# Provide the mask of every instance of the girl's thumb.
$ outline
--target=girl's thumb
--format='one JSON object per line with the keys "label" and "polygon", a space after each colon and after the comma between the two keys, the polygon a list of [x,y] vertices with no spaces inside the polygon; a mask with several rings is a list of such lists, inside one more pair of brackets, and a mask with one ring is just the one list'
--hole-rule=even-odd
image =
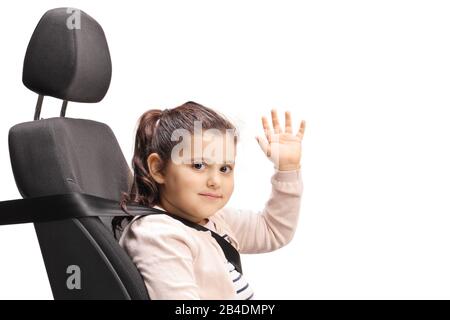
{"label": "girl's thumb", "polygon": [[258,136],[255,137],[255,138],[257,141],[262,150],[266,156],[270,156],[270,151],[268,150],[269,148],[268,144],[265,140]]}

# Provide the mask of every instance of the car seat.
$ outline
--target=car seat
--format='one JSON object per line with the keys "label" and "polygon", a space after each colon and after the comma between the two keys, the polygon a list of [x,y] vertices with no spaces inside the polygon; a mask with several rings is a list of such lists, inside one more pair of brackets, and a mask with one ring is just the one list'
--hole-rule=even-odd
{"label": "car seat", "polygon": [[[100,198],[109,199],[108,205],[118,208],[116,215],[124,214],[117,205],[122,191],[128,191],[132,175],[112,130],[104,123],[83,119],[66,118],[65,114],[68,102],[96,103],[102,100],[109,88],[112,70],[109,50],[102,27],[91,17],[79,9],[57,8],[46,12],[40,20],[32,35],[25,56],[23,70],[23,82],[25,86],[39,95],[33,121],[17,124],[10,129],[8,139],[12,169],[17,187],[23,199],[1,202],[0,215],[1,224],[28,222],[33,222],[53,294],[55,299],[149,299],[142,277],[129,257],[114,238],[111,226],[111,210],[102,213],[98,203],[94,205],[92,199]],[[39,119],[44,96],[51,96],[63,100],[60,117]],[[74,287],[69,284],[75,269],[81,276],[80,284]],[[99,214],[99,218],[90,216]]]}
{"label": "car seat", "polygon": [[[23,84],[38,95],[34,120],[15,125],[10,129],[8,139],[11,164],[16,184],[23,199],[12,200],[0,202],[0,225],[23,223],[33,223],[36,232],[54,299],[105,299],[146,300],[150,299],[142,277],[130,258],[114,237],[111,225],[111,217],[128,215],[119,207],[120,193],[129,191],[133,177],[113,132],[106,124],[90,120],[65,117],[68,102],[95,103],[101,101],[109,88],[112,71],[110,54],[103,30],[95,20],[83,11],[71,8],[59,8],[46,11],[32,34],[25,56],[23,70]],[[240,259],[238,251],[218,234],[202,226],[158,209],[128,204],[127,208],[132,217],[153,214],[166,214],[197,230],[210,232],[221,247],[227,259],[242,273]],[[63,100],[60,116],[46,119],[39,118],[45,95]]]}

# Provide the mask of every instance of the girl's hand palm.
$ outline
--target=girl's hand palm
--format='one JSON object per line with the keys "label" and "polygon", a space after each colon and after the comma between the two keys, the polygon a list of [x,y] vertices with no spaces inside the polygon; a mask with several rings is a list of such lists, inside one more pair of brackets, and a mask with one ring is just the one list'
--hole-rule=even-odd
{"label": "girl's hand palm", "polygon": [[273,128],[273,132],[271,129],[267,120],[263,115],[262,119],[262,123],[266,139],[259,137],[256,138],[262,150],[265,154],[274,164],[276,169],[283,171],[300,169],[301,151],[301,144],[304,134],[306,124],[304,120],[301,121],[300,128],[296,134],[292,134],[292,128],[291,115],[289,111],[285,111],[285,128],[284,133],[280,127],[276,110],[274,108],[271,112]]}

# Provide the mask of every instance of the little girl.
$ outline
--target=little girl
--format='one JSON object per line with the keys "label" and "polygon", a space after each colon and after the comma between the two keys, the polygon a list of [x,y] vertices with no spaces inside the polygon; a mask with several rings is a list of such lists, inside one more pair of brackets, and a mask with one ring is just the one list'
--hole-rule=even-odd
{"label": "little girl", "polygon": [[[229,132],[236,129],[230,122],[216,112],[195,102],[188,102],[170,110],[149,110],[140,117],[136,135],[134,155],[132,162],[134,177],[130,193],[123,195],[121,206],[126,213],[126,203],[138,204],[156,208],[169,213],[132,217],[114,217],[113,229],[121,234],[119,243],[126,251],[141,273],[151,299],[254,299],[253,291],[242,274],[227,259],[222,248],[211,233],[192,228],[169,215],[174,215],[203,226],[223,237],[240,253],[261,253],[273,251],[286,245],[293,237],[297,224],[303,187],[300,170],[301,144],[305,128],[305,121],[301,122],[298,132],[292,132],[290,112],[285,113],[285,130],[281,130],[276,111],[272,110],[273,132],[269,126],[267,118],[261,117],[266,139],[255,137],[265,155],[274,163],[274,173],[271,179],[272,193],[261,213],[225,207],[234,189],[234,164],[237,139],[236,133],[230,140]],[[180,151],[179,132],[183,133],[183,147]]]}

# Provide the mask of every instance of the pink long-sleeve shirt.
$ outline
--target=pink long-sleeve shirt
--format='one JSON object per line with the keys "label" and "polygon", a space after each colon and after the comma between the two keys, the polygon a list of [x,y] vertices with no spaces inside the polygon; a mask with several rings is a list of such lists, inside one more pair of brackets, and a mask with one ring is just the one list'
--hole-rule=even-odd
{"label": "pink long-sleeve shirt", "polygon": [[[230,276],[224,253],[209,231],[200,231],[187,226],[180,221],[163,214],[135,218],[125,228],[119,241],[141,273],[151,299],[237,299],[236,291]],[[227,234],[232,245],[242,254],[271,252],[284,246],[293,238],[298,222],[303,184],[300,170],[290,171],[275,171],[271,179],[272,192],[262,211],[241,210],[225,207],[208,218],[214,223],[219,234]]]}

